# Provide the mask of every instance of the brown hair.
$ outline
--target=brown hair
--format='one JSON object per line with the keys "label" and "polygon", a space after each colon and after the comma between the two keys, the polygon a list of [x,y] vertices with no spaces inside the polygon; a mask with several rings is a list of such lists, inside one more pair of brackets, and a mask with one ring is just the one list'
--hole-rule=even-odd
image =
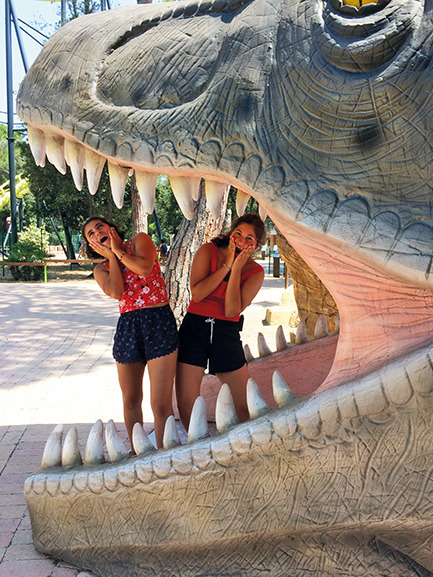
{"label": "brown hair", "polygon": [[87,219],[82,226],[81,233],[81,238],[84,248],[86,256],[90,259],[100,259],[101,255],[92,250],[89,245],[87,239],[85,235],[85,228],[90,222],[95,221],[100,221],[115,229],[121,239],[124,240],[125,236],[124,231],[121,231],[117,225],[109,221],[102,217],[96,216],[92,216]]}
{"label": "brown hair", "polygon": [[237,218],[234,222],[232,222],[230,229],[226,232],[219,235],[211,240],[217,247],[221,247],[228,246],[230,239],[230,237],[234,230],[240,225],[244,223],[251,225],[254,229],[254,233],[258,244],[262,244],[265,236],[265,228],[264,223],[258,214],[259,213],[247,213]]}

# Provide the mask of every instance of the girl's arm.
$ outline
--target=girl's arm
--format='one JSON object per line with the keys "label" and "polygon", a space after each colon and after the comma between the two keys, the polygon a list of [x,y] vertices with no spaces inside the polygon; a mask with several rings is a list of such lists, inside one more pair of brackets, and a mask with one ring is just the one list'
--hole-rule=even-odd
{"label": "girl's arm", "polygon": [[192,299],[196,302],[200,302],[215,290],[221,283],[231,269],[234,259],[234,242],[230,240],[225,260],[225,265],[221,265],[214,273],[211,273],[211,253],[212,247],[211,243],[207,243],[199,249],[194,257],[191,268],[190,285]]}
{"label": "girl's arm", "polygon": [[242,270],[245,264],[252,254],[255,249],[253,246],[242,251],[238,256],[234,262],[227,286],[225,298],[225,314],[227,318],[233,318],[242,312],[252,301],[260,289],[262,285],[264,277],[264,273],[263,269],[252,275],[241,285],[241,280]]}
{"label": "girl's arm", "polygon": [[122,264],[132,271],[141,276],[147,276],[152,270],[157,254],[156,248],[151,238],[146,233],[138,233],[133,239],[132,243],[133,255],[126,253],[122,247],[122,242],[113,228],[112,236],[110,233],[111,243],[111,247],[113,252]]}

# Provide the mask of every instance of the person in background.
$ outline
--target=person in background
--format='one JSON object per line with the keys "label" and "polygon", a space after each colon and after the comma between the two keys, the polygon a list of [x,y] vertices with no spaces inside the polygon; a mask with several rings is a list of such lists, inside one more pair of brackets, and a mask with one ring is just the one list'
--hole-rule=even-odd
{"label": "person in background", "polygon": [[182,423],[187,431],[193,405],[200,392],[201,381],[206,368],[218,377],[221,383],[227,383],[230,387],[236,411],[240,421],[248,420],[249,416],[246,400],[246,386],[249,376],[240,335],[242,320],[240,315],[255,297],[262,285],[264,277],[264,269],[252,259],[253,253],[260,247],[265,233],[264,224],[258,214],[245,214],[234,221],[229,231],[204,244],[196,253],[191,267],[190,286],[192,298],[179,331],[180,344],[176,374],[176,393],[179,412]]}
{"label": "person in background", "polygon": [[173,414],[172,403],[172,392],[177,358],[178,340],[176,322],[168,302],[166,287],[160,268],[155,245],[147,234],[141,233],[126,241],[116,225],[101,217],[92,217],[83,224],[82,236],[86,244],[86,253],[89,258],[105,258],[104,262],[97,264],[94,270],[94,277],[105,294],[119,301],[120,314],[114,339],[113,356],[116,361],[119,381],[122,393],[125,424],[132,448],[132,429],[136,422],[143,423],[142,403],[143,399],[143,376],[147,364],[150,382],[150,401],[154,417],[156,442],[158,447],[162,447],[165,423],[168,417]]}

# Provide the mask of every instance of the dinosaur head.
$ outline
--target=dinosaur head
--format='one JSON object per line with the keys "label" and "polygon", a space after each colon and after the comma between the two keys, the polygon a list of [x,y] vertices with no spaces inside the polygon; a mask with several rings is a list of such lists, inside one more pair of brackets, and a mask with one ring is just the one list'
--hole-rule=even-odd
{"label": "dinosaur head", "polygon": [[[23,82],[18,95],[17,112],[29,125],[29,139],[37,164],[43,165],[46,157],[64,173],[68,163],[77,186],[81,187],[84,168],[91,193],[96,193],[101,167],[108,161],[113,197],[121,207],[126,177],[134,169],[143,205],[152,211],[156,173],[168,174],[175,195],[187,219],[193,214],[198,184],[204,177],[208,207],[217,214],[223,189],[227,183],[238,188],[237,210],[241,212],[252,195],[290,243],[327,286],[340,310],[340,333],[334,356],[325,372],[319,367],[302,391],[288,375],[289,386],[298,393],[321,392],[327,400],[320,410],[308,400],[300,413],[288,407],[275,421],[261,420],[224,440],[198,447],[190,467],[182,464],[182,454],[170,453],[130,473],[114,471],[92,477],[95,494],[121,486],[150,481],[155,499],[161,485],[169,495],[176,483],[161,481],[175,462],[175,473],[186,478],[177,485],[187,494],[194,490],[184,481],[194,471],[192,486],[199,487],[210,468],[212,484],[233,474],[232,457],[245,466],[259,467],[260,453],[277,454],[296,430],[303,439],[336,438],[343,430],[334,423],[376,415],[373,428],[386,420],[390,404],[404,406],[412,396],[399,389],[401,373],[423,393],[433,331],[432,246],[433,26],[431,0],[213,0],[126,7],[84,17],[63,27],[49,40]],[[29,492],[56,498],[61,493],[69,505],[81,485],[71,473],[63,482],[42,475],[29,485]],[[347,409],[355,393],[348,391],[343,409],[337,408],[325,433],[322,424],[336,384],[343,388],[363,386],[361,397]],[[202,491],[193,511],[198,517],[207,507]],[[277,358],[283,372],[293,353],[291,349]],[[278,520],[270,532],[277,535],[283,506],[272,510]],[[242,519],[248,525],[244,511],[230,511],[231,518]],[[402,357],[417,355],[413,367],[410,371]],[[247,540],[248,528],[239,539],[230,541],[230,548]],[[320,356],[312,351],[310,368],[321,363]],[[238,481],[233,479],[240,502],[246,503]],[[263,518],[250,502],[251,517]],[[233,448],[230,459],[224,457],[227,443]],[[304,437],[299,422],[308,422]],[[150,514],[154,528],[161,521]],[[251,540],[250,556],[258,542]],[[110,475],[118,479],[111,489]],[[219,535],[231,535],[231,526]],[[276,361],[270,356],[267,367]]]}

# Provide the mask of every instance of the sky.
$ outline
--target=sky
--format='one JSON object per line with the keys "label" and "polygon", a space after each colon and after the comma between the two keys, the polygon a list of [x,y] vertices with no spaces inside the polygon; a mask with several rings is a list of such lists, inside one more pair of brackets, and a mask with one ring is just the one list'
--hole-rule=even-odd
{"label": "sky", "polygon": [[[53,2],[45,0],[11,0],[18,19],[49,36],[54,32],[56,23],[60,22],[60,1]],[[5,0],[0,0],[0,119],[0,123],[6,124],[7,120],[6,68],[5,27]],[[14,25],[12,23],[12,54],[14,94],[13,96],[14,106],[19,85],[25,74],[20,52],[16,37]],[[29,67],[43,47],[21,29],[21,36],[27,61]],[[109,0],[112,8],[119,6],[136,5],[136,0]],[[46,39],[30,28],[19,23],[21,27],[28,31],[34,38],[43,43]],[[15,123],[19,124],[19,119],[15,115]]]}

